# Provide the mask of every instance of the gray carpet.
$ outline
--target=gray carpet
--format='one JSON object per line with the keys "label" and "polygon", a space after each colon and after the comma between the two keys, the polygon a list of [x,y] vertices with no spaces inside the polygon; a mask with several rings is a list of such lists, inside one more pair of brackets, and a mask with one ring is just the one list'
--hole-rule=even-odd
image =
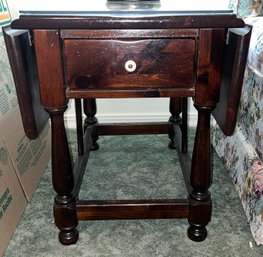
{"label": "gray carpet", "polygon": [[[77,244],[72,246],[62,246],[58,241],[57,236],[58,232],[53,222],[52,209],[54,193],[51,184],[50,168],[47,169],[43,176],[31,202],[26,209],[19,225],[3,257],[70,257],[74,256],[87,257],[102,257],[107,256],[112,257],[181,256],[197,257],[210,256],[229,256],[233,257],[244,256],[263,256],[263,246],[256,246],[250,233],[248,224],[238,197],[228,175],[224,170],[221,160],[214,154],[213,159],[214,174],[212,188],[213,209],[212,220],[208,226],[208,238],[203,242],[198,243],[191,241],[187,238],[186,232],[188,225],[186,220],[140,220],[118,221],[83,221],[79,223],[80,238]],[[166,198],[184,197],[187,193],[183,185],[183,181],[176,152],[167,148],[168,139],[166,135],[155,135],[153,136],[137,136],[101,137],[99,141],[101,150],[91,153],[89,163],[80,194],[80,199],[121,199]],[[69,135],[73,152],[76,148],[74,132],[70,131]],[[193,133],[191,133],[191,143],[193,138]]]}

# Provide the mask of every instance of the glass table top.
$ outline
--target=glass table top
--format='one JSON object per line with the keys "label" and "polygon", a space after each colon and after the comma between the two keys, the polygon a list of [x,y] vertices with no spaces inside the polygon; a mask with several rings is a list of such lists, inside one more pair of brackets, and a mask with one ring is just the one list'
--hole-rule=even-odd
{"label": "glass table top", "polygon": [[49,15],[90,16],[126,16],[130,17],[137,16],[157,16],[191,14],[230,14],[233,12],[228,9],[228,0],[186,0],[182,1],[176,0],[162,0],[158,1],[132,0],[127,1],[113,0],[108,1],[106,0],[54,0],[25,0],[17,2],[17,8],[21,15]]}

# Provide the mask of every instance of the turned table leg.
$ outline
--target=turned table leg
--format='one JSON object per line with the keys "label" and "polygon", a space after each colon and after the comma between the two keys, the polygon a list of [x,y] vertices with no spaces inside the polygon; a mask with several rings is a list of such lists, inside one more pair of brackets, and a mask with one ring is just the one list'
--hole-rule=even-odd
{"label": "turned table leg", "polygon": [[58,195],[55,196],[54,209],[55,224],[60,229],[59,238],[60,242],[65,245],[74,244],[78,239],[78,233],[77,229],[78,222],[76,212],[76,199],[71,193],[73,189],[74,185],[74,175],[73,175],[71,158],[65,129],[63,115],[68,106],[62,106],[64,107],[50,108],[45,108],[49,113],[51,118],[52,138],[52,180],[54,189]]}
{"label": "turned table leg", "polygon": [[182,113],[181,130],[182,135],[181,142],[181,152],[183,153],[187,153],[188,151],[188,99],[189,98],[186,97],[182,98]]}
{"label": "turned table leg", "polygon": [[[84,129],[85,131],[88,126],[93,126],[97,124],[98,122],[97,118],[95,116],[97,111],[96,100],[97,99],[90,98],[86,98],[88,99],[84,99],[84,104],[83,102],[84,108],[84,112],[86,116],[84,125]],[[94,151],[99,149],[99,145],[97,142],[98,138],[98,134],[96,129],[93,129],[92,136],[91,134],[92,138],[93,142],[92,141],[91,151]]]}
{"label": "turned table leg", "polygon": [[78,151],[78,155],[81,156],[84,154],[84,149],[83,132],[82,115],[82,110],[81,99],[75,99],[75,105],[76,119],[77,137]]}
{"label": "turned table leg", "polygon": [[213,108],[207,107],[203,107],[195,105],[198,111],[198,121],[193,152],[191,174],[190,178],[192,187],[192,191],[189,196],[189,212],[188,221],[190,225],[188,229],[188,234],[189,238],[195,241],[202,241],[206,238],[207,234],[206,226],[209,222],[211,218],[212,203],[211,200],[210,193],[208,190],[211,184],[212,180],[211,154],[210,137],[210,118],[211,112]]}
{"label": "turned table leg", "polygon": [[34,43],[36,55],[36,59],[38,68],[38,77],[40,90],[41,102],[49,114],[51,119],[52,139],[52,177],[53,187],[56,193],[54,205],[54,213],[55,223],[60,231],[59,236],[60,243],[67,245],[75,243],[78,239],[78,235],[77,226],[78,224],[76,208],[76,200],[72,193],[74,186],[74,178],[72,164],[64,122],[63,115],[67,108],[68,100],[66,96],[63,74],[64,74],[63,69],[60,33],[57,29],[49,30],[39,29],[41,30],[34,30]]}
{"label": "turned table leg", "polygon": [[[169,122],[175,123],[179,123],[181,121],[181,117],[180,115],[182,111],[182,98],[180,97],[171,97],[170,99],[169,106],[169,110],[171,114],[170,119],[169,117]],[[169,148],[173,149],[177,148],[175,147],[174,136],[175,134],[173,128],[169,131],[169,137],[170,141],[168,147],[169,145]]]}

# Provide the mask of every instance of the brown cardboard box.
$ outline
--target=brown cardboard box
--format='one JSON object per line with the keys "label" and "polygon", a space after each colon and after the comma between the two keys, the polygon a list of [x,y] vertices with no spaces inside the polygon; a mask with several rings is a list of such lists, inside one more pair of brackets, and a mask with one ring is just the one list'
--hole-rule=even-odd
{"label": "brown cardboard box", "polygon": [[5,144],[7,149],[18,178],[20,182],[25,195],[29,203],[37,186],[41,176],[47,165],[50,159],[51,148],[50,137],[50,126],[51,125],[47,124],[40,134],[37,139],[31,140],[27,138],[24,132],[20,114],[19,110],[12,110],[9,116],[7,116],[0,121],[0,134]]}
{"label": "brown cardboard box", "polygon": [[[0,27],[0,139],[4,141],[10,157],[13,164],[27,200],[30,201],[42,173],[45,169],[50,157],[50,143],[49,126],[48,123],[36,140],[29,140],[25,135],[21,119],[15,87],[9,62],[6,49],[3,35]],[[0,20],[0,26],[8,24],[11,21],[10,10],[5,2],[5,8],[0,10],[0,14],[3,13],[10,16],[5,18],[5,20]],[[11,11],[15,12],[14,8],[11,8]]]}
{"label": "brown cardboard box", "polygon": [[[48,123],[36,140],[29,140],[25,135],[21,119],[16,92],[10,67],[3,36],[1,26],[6,25],[11,22],[11,12],[15,15],[16,12],[14,8],[9,9],[6,1],[0,1],[1,5],[0,12],[0,255],[1,257],[18,223],[27,203],[32,197],[41,176],[47,165],[50,158],[50,127]],[[8,0],[8,4],[13,2]]]}
{"label": "brown cardboard box", "polygon": [[13,109],[17,108],[18,104],[18,101],[16,96],[15,87],[8,59],[5,45],[2,31],[1,26],[7,25],[11,22],[11,18],[9,10],[7,5],[5,2],[5,7],[0,9],[0,121],[1,123],[1,119],[7,115],[9,115],[9,111],[13,110]]}
{"label": "brown cardboard box", "polygon": [[3,140],[0,139],[0,238],[0,256],[2,256],[15,229],[19,222],[27,203],[23,193],[23,191],[17,178],[16,173],[13,166],[7,150],[4,144]]}

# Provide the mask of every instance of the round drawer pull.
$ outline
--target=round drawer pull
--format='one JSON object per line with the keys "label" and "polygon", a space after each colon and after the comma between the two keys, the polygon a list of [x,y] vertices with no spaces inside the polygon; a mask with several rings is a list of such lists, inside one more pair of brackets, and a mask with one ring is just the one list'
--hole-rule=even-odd
{"label": "round drawer pull", "polygon": [[125,68],[128,72],[132,72],[136,70],[136,63],[132,60],[128,60],[125,64]]}

